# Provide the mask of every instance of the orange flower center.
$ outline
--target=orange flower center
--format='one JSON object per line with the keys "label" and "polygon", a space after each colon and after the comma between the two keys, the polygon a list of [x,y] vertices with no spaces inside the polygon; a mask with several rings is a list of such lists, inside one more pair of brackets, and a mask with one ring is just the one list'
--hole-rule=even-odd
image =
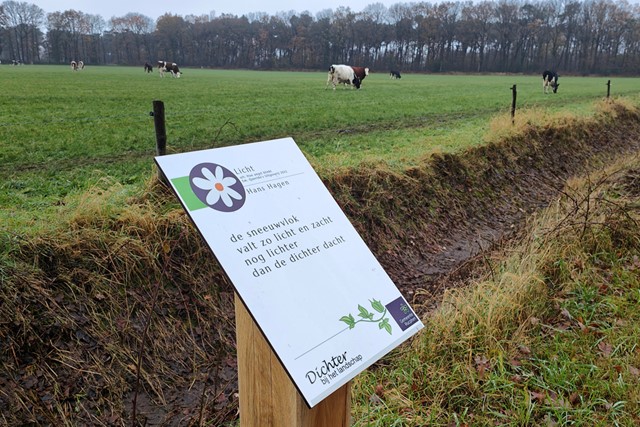
{"label": "orange flower center", "polygon": [[224,190],[224,186],[220,183],[216,183],[214,187],[215,187],[215,189],[219,191],[223,191]]}

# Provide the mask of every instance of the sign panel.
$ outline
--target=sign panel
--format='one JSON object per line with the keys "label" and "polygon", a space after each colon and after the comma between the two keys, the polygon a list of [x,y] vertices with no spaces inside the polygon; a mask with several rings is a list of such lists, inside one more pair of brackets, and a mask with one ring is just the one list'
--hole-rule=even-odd
{"label": "sign panel", "polygon": [[371,252],[292,139],[277,140],[157,157],[156,162],[168,179],[184,207],[225,271],[237,292],[308,405],[312,407],[422,328],[422,324]]}

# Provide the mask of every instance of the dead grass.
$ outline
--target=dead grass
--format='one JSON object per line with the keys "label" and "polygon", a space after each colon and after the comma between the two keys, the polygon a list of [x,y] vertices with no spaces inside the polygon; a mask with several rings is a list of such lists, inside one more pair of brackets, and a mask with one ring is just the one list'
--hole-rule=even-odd
{"label": "dead grass", "polygon": [[502,249],[489,263],[485,277],[464,287],[446,292],[438,309],[425,319],[425,329],[418,338],[373,370],[361,375],[355,385],[357,426],[412,425],[557,425],[567,422],[577,425],[638,425],[640,414],[637,397],[640,393],[639,370],[640,358],[636,348],[640,331],[632,322],[640,317],[636,302],[640,300],[640,207],[637,196],[637,172],[640,167],[640,157],[633,156],[598,174],[571,180],[563,194],[551,208],[529,222],[525,238]]}
{"label": "dead grass", "polygon": [[[70,201],[70,211],[56,232],[22,241],[13,256],[20,262],[1,289],[3,305],[0,310],[8,342],[2,359],[2,372],[17,372],[12,384],[17,393],[3,397],[6,405],[17,409],[9,420],[40,423],[71,419],[90,425],[125,419],[132,412],[131,400],[136,394],[146,397],[138,401],[137,408],[141,423],[173,418],[177,407],[186,412],[183,419],[199,419],[199,407],[218,411],[207,418],[223,420],[235,414],[233,387],[235,375],[231,290],[213,259],[183,214],[174,208],[162,216],[154,204],[160,198],[146,198],[124,204],[117,186],[93,189],[90,197]],[[141,379],[139,389],[135,386],[138,375]]]}

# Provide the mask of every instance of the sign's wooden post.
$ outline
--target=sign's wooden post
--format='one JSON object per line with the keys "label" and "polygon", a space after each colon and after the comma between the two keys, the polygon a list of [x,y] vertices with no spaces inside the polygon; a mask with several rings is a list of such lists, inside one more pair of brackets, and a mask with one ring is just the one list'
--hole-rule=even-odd
{"label": "sign's wooden post", "polygon": [[245,307],[240,299],[236,294],[235,301],[237,352],[239,376],[240,427],[348,427],[350,423],[350,383],[346,384],[311,409],[306,404]]}

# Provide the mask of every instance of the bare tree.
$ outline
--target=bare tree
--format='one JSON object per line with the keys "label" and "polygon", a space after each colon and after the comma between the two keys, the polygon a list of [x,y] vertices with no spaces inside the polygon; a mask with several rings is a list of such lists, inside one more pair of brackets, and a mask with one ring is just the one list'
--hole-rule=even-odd
{"label": "bare tree", "polygon": [[110,20],[111,31],[113,35],[112,50],[112,61],[117,63],[132,64],[141,64],[150,60],[153,55],[151,51],[152,40],[151,36],[155,28],[154,22],[150,17],[137,13],[129,13],[122,17],[112,17]]}
{"label": "bare tree", "polygon": [[71,9],[63,12],[55,12],[47,15],[47,44],[51,61],[57,63],[66,63],[72,60],[81,60],[85,62],[100,63],[101,59],[102,42],[101,37],[105,27],[104,20],[98,15],[92,15]]}
{"label": "bare tree", "polygon": [[471,59],[469,63],[471,70],[479,72],[485,71],[487,50],[491,47],[495,16],[494,10],[496,5],[489,1],[484,1],[479,3],[467,3],[462,10],[462,21],[459,33],[463,46],[468,46],[471,53]]}
{"label": "bare tree", "polygon": [[8,1],[2,2],[2,11],[0,14],[0,24],[5,30],[8,40],[6,40],[11,59],[20,61],[26,63],[32,63],[40,60],[40,52],[39,47],[42,42],[42,35],[40,28],[44,22],[44,10],[34,4],[24,2]]}

